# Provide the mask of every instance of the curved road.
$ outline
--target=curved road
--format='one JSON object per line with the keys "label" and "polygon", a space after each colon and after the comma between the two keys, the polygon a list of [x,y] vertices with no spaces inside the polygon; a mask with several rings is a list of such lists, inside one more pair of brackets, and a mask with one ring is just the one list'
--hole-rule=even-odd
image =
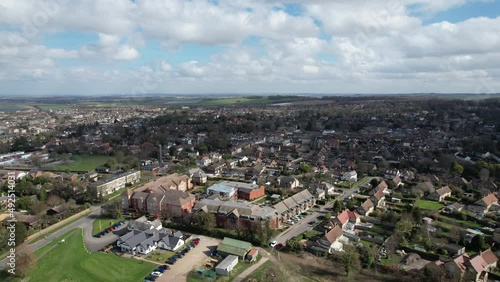
{"label": "curved road", "polygon": [[[126,231],[127,224],[125,224],[118,230],[112,233],[110,233],[101,238],[96,238],[92,236],[93,222],[101,213],[101,206],[91,206],[91,211],[88,215],[58,230],[44,238],[34,243],[30,244],[33,251],[35,251],[41,248],[51,242],[58,237],[76,228],[82,228],[84,232],[84,236],[87,248],[90,252],[94,252],[115,241],[121,233]],[[3,259],[0,263],[0,269],[5,268],[6,259]]]}

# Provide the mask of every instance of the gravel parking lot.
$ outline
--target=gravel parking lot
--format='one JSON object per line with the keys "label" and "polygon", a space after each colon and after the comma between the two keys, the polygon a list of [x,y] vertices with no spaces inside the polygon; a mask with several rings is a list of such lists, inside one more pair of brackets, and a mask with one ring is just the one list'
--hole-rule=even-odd
{"label": "gravel parking lot", "polygon": [[206,260],[209,256],[210,250],[217,246],[222,241],[218,239],[202,236],[193,235],[192,238],[197,238],[197,237],[201,239],[200,243],[195,248],[191,250],[182,258],[177,261],[174,265],[169,265],[171,270],[167,270],[157,281],[163,282],[174,281],[186,281],[189,273],[194,269],[202,265]]}

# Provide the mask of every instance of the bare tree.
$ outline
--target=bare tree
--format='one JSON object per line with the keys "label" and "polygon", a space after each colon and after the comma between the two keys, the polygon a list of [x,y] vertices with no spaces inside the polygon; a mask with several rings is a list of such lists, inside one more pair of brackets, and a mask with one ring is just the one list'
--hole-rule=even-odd
{"label": "bare tree", "polygon": [[33,269],[36,265],[36,257],[32,250],[29,246],[25,244],[22,244],[17,247],[16,248],[16,274],[22,277],[25,277],[31,269]]}

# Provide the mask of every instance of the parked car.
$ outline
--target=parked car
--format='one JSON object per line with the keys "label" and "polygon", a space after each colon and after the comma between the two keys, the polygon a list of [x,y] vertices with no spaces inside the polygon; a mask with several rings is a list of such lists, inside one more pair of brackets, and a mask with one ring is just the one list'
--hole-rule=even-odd
{"label": "parked car", "polygon": [[154,276],[149,275],[151,276],[146,277],[144,281],[145,282],[155,281],[159,278],[158,277]]}
{"label": "parked car", "polygon": [[283,244],[282,243],[278,243],[275,247],[276,250],[279,250],[283,248]]}
{"label": "parked car", "polygon": [[157,271],[153,271],[151,274],[151,276],[155,276],[158,277],[162,275],[164,273]]}
{"label": "parked car", "polygon": [[157,268],[159,269],[166,269],[167,270],[171,268],[167,265],[162,265]]}
{"label": "parked car", "polygon": [[277,241],[273,241],[270,243],[270,247],[274,248],[277,244]]}

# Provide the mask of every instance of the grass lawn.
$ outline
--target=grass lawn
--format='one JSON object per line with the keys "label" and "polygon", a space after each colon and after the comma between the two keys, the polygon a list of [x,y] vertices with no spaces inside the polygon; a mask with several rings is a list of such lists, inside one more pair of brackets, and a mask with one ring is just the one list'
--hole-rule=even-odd
{"label": "grass lawn", "polygon": [[81,172],[94,171],[96,167],[105,165],[106,161],[111,158],[110,156],[96,155],[73,155],[70,162],[67,164],[59,165],[52,168],[58,170],[83,171]]}
{"label": "grass lawn", "polygon": [[433,210],[435,211],[440,210],[445,207],[444,206],[444,205],[438,202],[432,201],[430,201],[419,199],[416,202],[416,206],[424,210]]}
{"label": "grass lawn", "polygon": [[269,260],[264,263],[257,269],[248,276],[244,281],[267,281],[271,279],[273,280],[271,281],[285,281],[285,277],[284,275],[274,263],[270,260]]}
{"label": "grass lawn", "polygon": [[402,257],[397,255],[392,255],[385,259],[381,259],[380,263],[383,265],[390,265],[400,263]]}
{"label": "grass lawn", "polygon": [[[175,254],[176,254],[176,252],[168,251],[154,251],[146,257],[144,258],[150,261],[158,262],[163,263],[169,258]],[[182,250],[182,248],[179,249]]]}
{"label": "grass lawn", "polygon": [[81,219],[82,218],[87,216],[90,211],[80,216],[75,218],[64,224],[48,232],[42,232],[41,234],[30,241],[28,242],[31,244],[32,244],[45,238],[45,237],[50,235],[67,226]]}
{"label": "grass lawn", "polygon": [[35,252],[38,258],[37,267],[29,274],[29,281],[131,281],[142,281],[151,271],[155,269],[156,265],[133,259],[129,259],[121,258],[113,254],[107,254],[99,252],[91,254],[87,253],[84,248],[82,234],[80,229],[75,229],[61,236],[66,240],[61,245],[59,237],[51,243]]}
{"label": "grass lawn", "polygon": [[260,204],[264,204],[266,202],[267,198],[267,196],[264,196],[252,202],[254,204],[258,204],[256,205]]}
{"label": "grass lawn", "polygon": [[446,219],[450,221],[462,224],[464,224],[466,228],[479,228],[483,227],[479,224],[471,221],[464,220],[460,220],[456,218],[451,217],[443,215],[440,215],[440,218]]}
{"label": "grass lawn", "polygon": [[93,223],[93,230],[92,234],[94,235],[113,225],[118,222],[125,219],[122,217],[121,217],[117,219],[103,218],[99,218],[94,220]]}

